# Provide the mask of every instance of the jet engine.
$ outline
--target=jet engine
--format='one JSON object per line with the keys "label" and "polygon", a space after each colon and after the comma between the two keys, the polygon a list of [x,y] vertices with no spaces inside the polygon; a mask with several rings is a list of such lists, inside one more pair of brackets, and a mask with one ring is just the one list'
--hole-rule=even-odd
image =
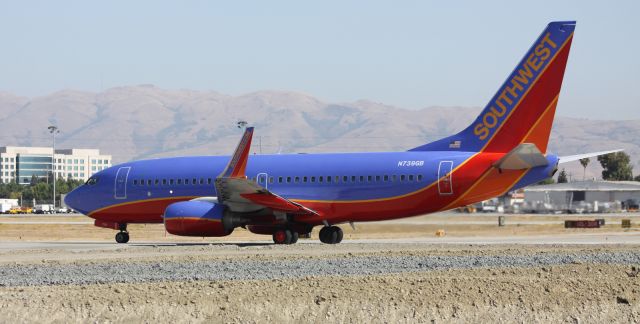
{"label": "jet engine", "polygon": [[177,202],[169,205],[166,209],[164,215],[164,224],[167,232],[175,235],[186,236],[213,237],[225,236],[231,234],[234,228],[233,220],[224,206],[213,202],[192,200],[192,201]]}

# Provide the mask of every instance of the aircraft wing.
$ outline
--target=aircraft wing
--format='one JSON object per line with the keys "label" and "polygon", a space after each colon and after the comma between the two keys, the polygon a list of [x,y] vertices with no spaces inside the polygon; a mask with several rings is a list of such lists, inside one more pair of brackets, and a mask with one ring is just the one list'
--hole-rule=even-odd
{"label": "aircraft wing", "polygon": [[248,159],[253,132],[253,127],[248,127],[224,171],[216,178],[215,185],[218,195],[217,199],[219,203],[227,206],[231,211],[240,212],[249,212],[267,208],[277,211],[299,214],[311,214],[318,215],[318,213],[295,202],[286,199],[270,191],[259,184],[247,178],[245,172]]}
{"label": "aircraft wing", "polygon": [[605,151],[589,153],[576,155],[567,156],[559,157],[559,163],[564,163],[578,160],[586,158],[594,157],[618,152],[623,151],[623,149],[617,149],[615,150]]}

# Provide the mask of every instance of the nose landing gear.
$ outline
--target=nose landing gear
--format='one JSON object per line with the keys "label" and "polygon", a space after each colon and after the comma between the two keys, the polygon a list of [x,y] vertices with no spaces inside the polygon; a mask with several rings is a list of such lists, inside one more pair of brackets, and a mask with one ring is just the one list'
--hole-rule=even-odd
{"label": "nose landing gear", "polygon": [[127,231],[127,224],[119,224],[119,226],[120,232],[115,235],[115,239],[117,243],[127,243],[129,240],[129,234]]}

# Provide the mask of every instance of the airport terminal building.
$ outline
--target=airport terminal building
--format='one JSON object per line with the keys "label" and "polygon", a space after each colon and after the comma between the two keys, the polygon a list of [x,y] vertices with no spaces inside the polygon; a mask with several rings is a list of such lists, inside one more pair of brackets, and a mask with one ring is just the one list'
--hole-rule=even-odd
{"label": "airport terminal building", "polygon": [[57,178],[72,179],[86,181],[91,175],[112,165],[112,156],[100,154],[99,149],[56,149],[54,154],[52,147],[25,147],[7,146],[5,147],[0,147],[0,182],[5,183],[16,182],[20,184],[29,184],[34,176],[38,178],[45,178],[54,171]]}

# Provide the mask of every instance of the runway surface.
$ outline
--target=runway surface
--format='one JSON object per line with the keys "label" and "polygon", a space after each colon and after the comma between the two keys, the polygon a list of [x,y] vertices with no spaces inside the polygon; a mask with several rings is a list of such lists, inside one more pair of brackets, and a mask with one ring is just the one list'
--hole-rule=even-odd
{"label": "runway surface", "polygon": [[[441,244],[457,245],[462,244],[485,245],[515,244],[524,245],[534,245],[538,244],[547,245],[559,244],[578,245],[598,245],[607,244],[640,245],[640,232],[627,232],[598,233],[590,234],[580,233],[545,235],[513,236],[452,237],[419,237],[384,239],[362,239],[344,240],[341,244],[422,244],[426,245]],[[206,242],[200,241],[175,243],[166,241],[140,242],[131,242],[127,244],[122,244],[100,241],[39,242],[26,242],[8,241],[0,242],[0,252],[7,252],[23,250],[35,250],[50,249],[72,251],[108,250],[125,249],[134,249],[144,247],[196,246],[235,245],[241,246],[256,245],[272,245],[272,240],[248,241],[241,241],[228,240],[216,242]],[[307,245],[311,244],[324,245],[316,240],[306,240],[302,239],[296,244]]]}

